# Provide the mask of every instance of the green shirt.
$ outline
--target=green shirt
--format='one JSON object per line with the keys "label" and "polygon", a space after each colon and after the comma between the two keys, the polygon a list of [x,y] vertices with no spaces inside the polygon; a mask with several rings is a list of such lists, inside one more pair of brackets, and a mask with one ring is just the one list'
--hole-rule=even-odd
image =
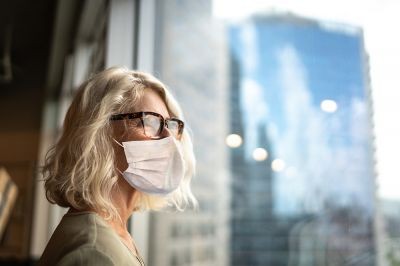
{"label": "green shirt", "polygon": [[121,266],[125,265],[136,266],[144,266],[143,260],[138,255],[133,253],[122,241],[115,231],[98,215],[92,212],[84,212],[80,213],[68,213],[64,215],[60,223],[53,234],[46,247],[39,261],[38,266],[56,265],[59,266],[85,265],[107,266],[112,265]]}

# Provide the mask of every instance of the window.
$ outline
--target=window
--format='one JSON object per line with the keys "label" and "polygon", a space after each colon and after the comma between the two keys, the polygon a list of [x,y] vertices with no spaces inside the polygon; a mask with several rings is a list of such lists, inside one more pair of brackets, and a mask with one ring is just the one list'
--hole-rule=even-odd
{"label": "window", "polygon": [[[374,229],[375,201],[375,177],[373,160],[369,73],[369,63],[366,55],[362,29],[350,25],[332,24],[284,13],[259,13],[240,21],[220,20],[213,15],[213,1],[157,1],[154,72],[167,83],[182,105],[187,121],[193,132],[198,171],[193,183],[194,192],[200,202],[200,211],[177,214],[154,214],[152,226],[156,232],[169,232],[177,227],[192,229],[193,234],[177,239],[168,238],[174,234],[162,233],[151,239],[153,265],[168,265],[157,256],[174,256],[172,250],[192,259],[184,265],[374,265],[376,260],[376,238]],[[198,256],[212,251],[214,256]]]}

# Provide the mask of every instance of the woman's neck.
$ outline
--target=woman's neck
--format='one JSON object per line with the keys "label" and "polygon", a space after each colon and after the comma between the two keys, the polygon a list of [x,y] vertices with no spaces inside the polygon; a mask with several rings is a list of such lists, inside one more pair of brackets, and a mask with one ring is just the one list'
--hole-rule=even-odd
{"label": "woman's neck", "polygon": [[68,213],[91,212],[95,212],[105,220],[109,226],[115,230],[120,236],[126,236],[126,234],[129,234],[128,229],[128,222],[129,218],[135,210],[135,191],[130,185],[126,186],[126,182],[124,179],[123,182],[118,184],[112,191],[112,195],[113,205],[118,207],[116,208],[119,216],[112,219],[107,219],[108,214],[99,212],[90,208],[85,208],[80,210],[70,207]]}
{"label": "woman's neck", "polygon": [[136,191],[128,184],[127,184],[125,180],[120,180],[123,182],[118,182],[118,185],[113,189],[112,194],[113,205],[118,207],[116,208],[118,212],[120,219],[117,218],[109,221],[109,224],[118,232],[124,232],[124,233],[128,232],[127,228],[128,228],[127,224],[129,218],[132,214],[135,208],[135,198],[134,196]]}

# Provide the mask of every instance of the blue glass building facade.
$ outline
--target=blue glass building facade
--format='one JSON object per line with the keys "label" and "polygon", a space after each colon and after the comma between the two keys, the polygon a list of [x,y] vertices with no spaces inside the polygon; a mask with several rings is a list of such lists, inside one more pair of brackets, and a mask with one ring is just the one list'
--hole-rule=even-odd
{"label": "blue glass building facade", "polygon": [[[231,132],[242,136],[244,145],[231,149],[232,190],[231,211],[231,265],[375,265],[374,225],[375,183],[371,127],[371,117],[369,93],[368,63],[364,48],[362,30],[353,27],[323,23],[290,16],[263,16],[250,19],[244,22],[232,25],[229,29],[231,88],[230,104]],[[264,160],[256,161],[251,154],[258,148],[264,148],[269,156]]]}

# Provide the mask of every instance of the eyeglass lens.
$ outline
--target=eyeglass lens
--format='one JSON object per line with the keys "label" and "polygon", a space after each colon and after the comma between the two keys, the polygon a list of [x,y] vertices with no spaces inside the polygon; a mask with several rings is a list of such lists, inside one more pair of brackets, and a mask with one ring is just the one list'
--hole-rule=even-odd
{"label": "eyeglass lens", "polygon": [[162,119],[163,118],[159,117],[149,114],[147,114],[143,116],[143,124],[144,132],[146,136],[154,138],[157,137],[161,133]]}
{"label": "eyeglass lens", "polygon": [[179,135],[179,123],[177,121],[173,120],[167,120],[166,123],[166,125],[171,134],[177,138],[181,137]]}
{"label": "eyeglass lens", "polygon": [[[163,124],[162,118],[151,114],[147,114],[143,116],[143,126],[145,135],[149,137],[155,138],[159,137],[162,129],[162,122]],[[177,121],[173,120],[166,120],[166,127],[170,134],[177,138],[179,138],[179,124]]]}

